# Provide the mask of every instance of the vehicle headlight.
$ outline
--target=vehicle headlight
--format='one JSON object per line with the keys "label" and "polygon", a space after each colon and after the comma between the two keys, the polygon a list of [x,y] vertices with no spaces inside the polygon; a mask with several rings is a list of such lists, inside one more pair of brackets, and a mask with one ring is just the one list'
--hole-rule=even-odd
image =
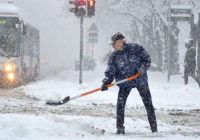
{"label": "vehicle headlight", "polygon": [[6,64],[4,65],[4,69],[6,72],[10,72],[15,70],[15,65],[13,64]]}
{"label": "vehicle headlight", "polygon": [[14,73],[9,73],[7,76],[8,79],[12,81],[16,78],[15,77]]}

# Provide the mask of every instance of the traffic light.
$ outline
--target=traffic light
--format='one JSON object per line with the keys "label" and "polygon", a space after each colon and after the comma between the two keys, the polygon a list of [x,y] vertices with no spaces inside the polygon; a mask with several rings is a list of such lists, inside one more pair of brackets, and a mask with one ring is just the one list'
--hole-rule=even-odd
{"label": "traffic light", "polygon": [[81,15],[85,15],[85,11],[87,11],[87,13],[86,13],[88,17],[96,16],[95,15],[95,0],[69,0],[69,4],[71,4],[74,6],[70,8],[70,11],[74,13],[75,15],[79,17]]}
{"label": "traffic light", "polygon": [[95,0],[87,0],[87,15],[88,17],[95,16]]}
{"label": "traffic light", "polygon": [[81,16],[85,15],[85,13],[86,9],[85,11],[86,4],[86,0],[70,0],[69,3],[70,4],[74,5],[74,6],[70,8],[70,11],[74,13],[75,15],[79,17],[79,16],[83,15]]}
{"label": "traffic light", "polygon": [[85,6],[86,4],[86,0],[78,0],[78,6]]}
{"label": "traffic light", "polygon": [[78,11],[78,1],[76,0],[70,0],[69,3],[70,4],[75,5],[69,9],[69,11],[74,13],[75,15]]}

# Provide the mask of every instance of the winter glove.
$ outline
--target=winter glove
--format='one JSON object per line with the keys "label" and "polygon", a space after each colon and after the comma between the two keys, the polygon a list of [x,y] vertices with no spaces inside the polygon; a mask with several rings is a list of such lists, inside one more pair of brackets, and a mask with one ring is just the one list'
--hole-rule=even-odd
{"label": "winter glove", "polygon": [[102,82],[103,84],[107,85],[111,83],[110,79],[107,77],[103,79]]}
{"label": "winter glove", "polygon": [[142,74],[144,73],[144,70],[139,68],[138,71],[141,75]]}
{"label": "winter glove", "polygon": [[105,86],[111,83],[108,77],[107,77],[103,79],[102,82],[103,83],[101,87],[101,91],[104,91],[109,89],[107,88],[109,87]]}
{"label": "winter glove", "polygon": [[139,69],[138,67],[138,71],[141,75],[142,74],[146,72],[144,65],[142,65]]}
{"label": "winter glove", "polygon": [[102,91],[108,90],[108,87],[104,84],[102,84],[101,88],[101,92]]}

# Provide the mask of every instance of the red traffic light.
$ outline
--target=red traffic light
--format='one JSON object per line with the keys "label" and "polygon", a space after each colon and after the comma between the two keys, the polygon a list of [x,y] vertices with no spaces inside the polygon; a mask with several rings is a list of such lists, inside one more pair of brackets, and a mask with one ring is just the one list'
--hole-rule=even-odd
{"label": "red traffic light", "polygon": [[86,0],[70,0],[69,3],[69,4],[73,4],[78,6],[82,6],[86,5]]}
{"label": "red traffic light", "polygon": [[86,5],[86,0],[78,0],[78,6],[82,6]]}

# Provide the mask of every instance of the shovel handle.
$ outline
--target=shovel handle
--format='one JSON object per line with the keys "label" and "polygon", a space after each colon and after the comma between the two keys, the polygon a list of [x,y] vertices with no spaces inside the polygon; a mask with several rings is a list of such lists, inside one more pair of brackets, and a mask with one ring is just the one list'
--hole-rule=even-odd
{"label": "shovel handle", "polygon": [[[137,77],[141,75],[141,73],[136,73],[136,74],[126,79],[116,82],[112,83],[106,86],[108,87],[108,88],[118,84],[120,83],[124,83],[124,82],[133,80],[137,78]],[[97,88],[95,89],[94,89],[90,91],[80,94],[80,96],[86,96],[87,95],[101,90],[101,88]]]}

